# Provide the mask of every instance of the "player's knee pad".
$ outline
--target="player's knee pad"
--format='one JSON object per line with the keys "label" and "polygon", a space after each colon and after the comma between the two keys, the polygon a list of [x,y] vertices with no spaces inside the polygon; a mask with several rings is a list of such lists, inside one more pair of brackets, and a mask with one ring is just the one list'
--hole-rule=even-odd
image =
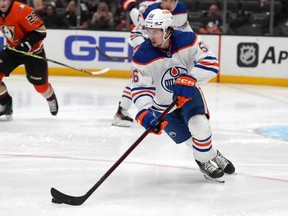
{"label": "player's knee pad", "polygon": [[205,139],[211,136],[212,134],[210,123],[206,115],[199,115],[201,114],[193,116],[190,120],[189,119],[188,126],[190,131],[193,137],[197,139]]}
{"label": "player's knee pad", "polygon": [[191,146],[193,150],[193,154],[195,159],[201,161],[207,161],[215,157],[216,153],[216,152],[212,145],[212,132],[211,130],[210,123],[206,115],[195,115],[189,120],[188,125],[190,131],[192,135],[192,137],[186,144]]}

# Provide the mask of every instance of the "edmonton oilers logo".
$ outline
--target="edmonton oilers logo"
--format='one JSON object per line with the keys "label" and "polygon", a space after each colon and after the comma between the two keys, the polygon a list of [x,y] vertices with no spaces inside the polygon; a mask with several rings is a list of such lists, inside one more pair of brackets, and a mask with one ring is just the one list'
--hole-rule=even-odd
{"label": "edmonton oilers logo", "polygon": [[175,82],[179,75],[182,74],[187,74],[187,69],[186,69],[182,67],[179,67],[175,66],[177,67],[172,67],[166,70],[163,75],[161,81],[161,86],[167,91],[171,93],[172,93],[174,88]]}

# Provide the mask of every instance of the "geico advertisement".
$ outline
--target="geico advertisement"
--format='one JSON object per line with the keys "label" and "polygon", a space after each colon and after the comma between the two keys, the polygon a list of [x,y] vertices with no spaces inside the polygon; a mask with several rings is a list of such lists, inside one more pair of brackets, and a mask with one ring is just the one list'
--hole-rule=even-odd
{"label": "geico advertisement", "polygon": [[222,36],[221,57],[221,75],[235,75],[239,76],[260,77],[288,78],[288,47],[287,38],[277,37],[248,37]]}
{"label": "geico advertisement", "polygon": [[[62,30],[48,30],[47,34],[47,38],[45,40],[45,46],[47,57],[57,59],[65,62],[65,64],[70,64],[75,67],[88,68],[100,68],[109,67],[112,69],[125,70],[129,70],[131,66],[127,64],[128,60],[124,60],[115,62],[109,60],[101,54],[97,52],[96,47],[97,46],[107,54],[110,56],[114,56],[121,57],[131,56],[133,52],[133,48],[128,44],[129,32],[115,32],[93,31]],[[56,65],[53,65],[54,68]]]}

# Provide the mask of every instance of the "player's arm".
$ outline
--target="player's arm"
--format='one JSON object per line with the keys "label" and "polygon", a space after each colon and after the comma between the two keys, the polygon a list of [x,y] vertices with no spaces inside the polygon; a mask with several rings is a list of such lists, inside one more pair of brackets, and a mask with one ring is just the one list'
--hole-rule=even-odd
{"label": "player's arm", "polygon": [[136,0],[120,0],[119,3],[123,8],[124,10],[129,12],[130,17],[134,25],[137,25],[138,23],[138,18],[140,14],[139,10],[136,8],[137,4],[138,4]]}
{"label": "player's arm", "polygon": [[138,109],[138,110],[147,109],[151,108],[153,104],[153,99],[155,95],[156,89],[152,84],[152,78],[149,72],[145,72],[142,68],[146,68],[145,67],[135,67],[135,64],[133,64],[132,71],[132,86],[131,90],[132,98],[133,102]]}
{"label": "player's arm", "polygon": [[134,49],[140,46],[146,39],[144,36],[142,31],[138,29],[134,28],[131,32],[129,38],[129,43]]}
{"label": "player's arm", "polygon": [[24,17],[19,24],[27,33],[25,34],[24,39],[23,37],[15,48],[19,50],[27,52],[31,51],[34,45],[39,42],[43,40],[46,36],[46,28],[43,22],[35,13],[33,9],[29,7],[25,7],[22,16]]}
{"label": "player's arm", "polygon": [[174,15],[176,19],[177,16],[177,22],[174,23],[175,26],[173,27],[177,30],[184,31],[192,32],[193,31],[187,19],[187,13],[182,14]]}
{"label": "player's arm", "polygon": [[46,36],[46,31],[40,28],[38,29],[37,29],[28,33],[25,38],[21,40],[21,42],[15,47],[18,51],[19,50],[27,52],[31,51],[34,45],[45,38]]}
{"label": "player's arm", "polygon": [[199,35],[196,35],[194,44],[193,45],[190,49],[191,49],[190,56],[191,62],[194,62],[194,66],[191,71],[190,73],[197,81],[197,86],[199,86],[206,83],[218,74],[219,70],[219,62],[217,58],[215,57],[210,49],[201,39]]}
{"label": "player's arm", "polygon": [[174,28],[177,30],[184,31],[188,31],[192,32],[193,31],[189,23],[188,18],[188,12],[186,7],[184,3],[180,2],[178,2],[178,3],[174,11],[173,10],[174,22]]}
{"label": "player's arm", "polygon": [[150,132],[158,135],[162,133],[162,130],[166,127],[167,123],[166,121],[158,122],[158,121],[151,108],[153,103],[153,99],[155,95],[156,89],[152,84],[153,82],[152,76],[149,72],[149,67],[141,66],[137,67],[137,64],[133,64],[132,77],[132,87],[131,91],[132,95],[132,99],[135,105],[138,109],[138,112],[135,118],[139,124],[141,124],[146,130],[152,128]]}

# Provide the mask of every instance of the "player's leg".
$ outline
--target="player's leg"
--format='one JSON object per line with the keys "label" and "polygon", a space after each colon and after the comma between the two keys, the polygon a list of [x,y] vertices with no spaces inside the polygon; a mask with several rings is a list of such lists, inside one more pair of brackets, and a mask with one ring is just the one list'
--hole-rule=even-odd
{"label": "player's leg", "polygon": [[128,110],[130,109],[132,103],[131,90],[130,83],[131,85],[131,80],[129,80],[129,83],[125,87],[122,93],[121,99],[119,103],[117,111],[114,117],[114,121],[113,121],[112,125],[117,126],[129,127],[133,123],[133,119],[132,119],[130,114]]}
{"label": "player's leg", "polygon": [[0,120],[3,121],[8,120],[12,120],[13,109],[12,106],[12,98],[9,94],[5,84],[2,80],[4,76],[4,74],[2,73],[0,73]]}
{"label": "player's leg", "polygon": [[[58,112],[59,106],[58,108],[58,103],[54,90],[52,86],[48,81],[48,66],[46,61],[40,60],[35,58],[27,57],[27,62],[26,60],[25,65],[27,76],[28,81],[32,84],[37,92],[41,94],[47,101],[49,106],[50,113],[55,116]],[[42,50],[42,51],[36,54],[45,58],[45,53],[43,49]]]}
{"label": "player's leg", "polygon": [[55,116],[58,112],[58,104],[56,96],[52,87],[50,83],[46,82],[45,84],[39,85],[34,84],[34,87],[38,93],[39,93],[47,100],[49,107],[50,113]]}
{"label": "player's leg", "polygon": [[[203,172],[205,176],[209,176],[211,178],[219,178],[223,176],[224,174],[222,170],[215,165],[214,165],[209,161],[214,157],[209,154],[213,153],[213,149],[211,148],[207,149],[206,153],[202,150],[197,149],[193,142],[191,141],[193,140],[191,132],[187,122],[184,117],[182,111],[184,110],[180,109],[178,109],[173,112],[168,114],[165,118],[165,120],[169,122],[168,123],[164,130],[170,137],[175,143],[179,144],[184,142],[189,146],[192,148],[194,157],[199,167],[201,172]],[[159,116],[158,112],[156,116]],[[216,151],[215,154],[216,156]]]}
{"label": "player's leg", "polygon": [[[196,161],[200,168],[200,169],[205,170],[205,167],[208,171],[209,166],[214,165],[210,161],[214,162],[221,171],[228,174],[231,174],[235,172],[235,168],[231,161],[226,158],[217,150],[212,146],[212,133],[209,120],[206,115],[195,115],[189,120],[188,125],[193,137],[190,141],[186,142],[193,147],[194,155]],[[214,178],[216,175],[221,175],[216,168],[214,172],[210,177]]]}
{"label": "player's leg", "polygon": [[0,60],[1,58],[0,65],[0,119],[1,121],[12,120],[13,109],[12,102],[12,97],[9,95],[8,90],[4,82],[3,83],[3,78],[10,75],[11,71],[12,71],[20,64],[15,57],[10,54],[7,50],[4,50],[0,52]]}
{"label": "player's leg", "polygon": [[[206,171],[213,170],[209,176],[213,178],[218,178],[226,172],[232,174],[235,170],[233,164],[223,156],[220,152],[213,148],[212,141],[212,131],[210,125],[208,108],[206,106],[202,92],[197,90],[192,100],[185,103],[183,107],[181,108],[181,112],[185,120],[192,135],[192,139],[185,142],[192,147],[194,156],[197,163],[203,172],[204,167]],[[217,169],[220,168],[221,172]]]}
{"label": "player's leg", "polygon": [[209,122],[205,114],[197,114],[190,118],[188,122],[188,126],[190,131],[192,135],[192,138],[186,141],[186,144],[190,146],[193,150],[193,154],[196,161],[200,169],[200,171],[207,175],[211,178],[221,178],[224,174],[223,170],[216,165],[210,162],[217,155],[217,151],[213,148],[212,143],[212,134]]}

